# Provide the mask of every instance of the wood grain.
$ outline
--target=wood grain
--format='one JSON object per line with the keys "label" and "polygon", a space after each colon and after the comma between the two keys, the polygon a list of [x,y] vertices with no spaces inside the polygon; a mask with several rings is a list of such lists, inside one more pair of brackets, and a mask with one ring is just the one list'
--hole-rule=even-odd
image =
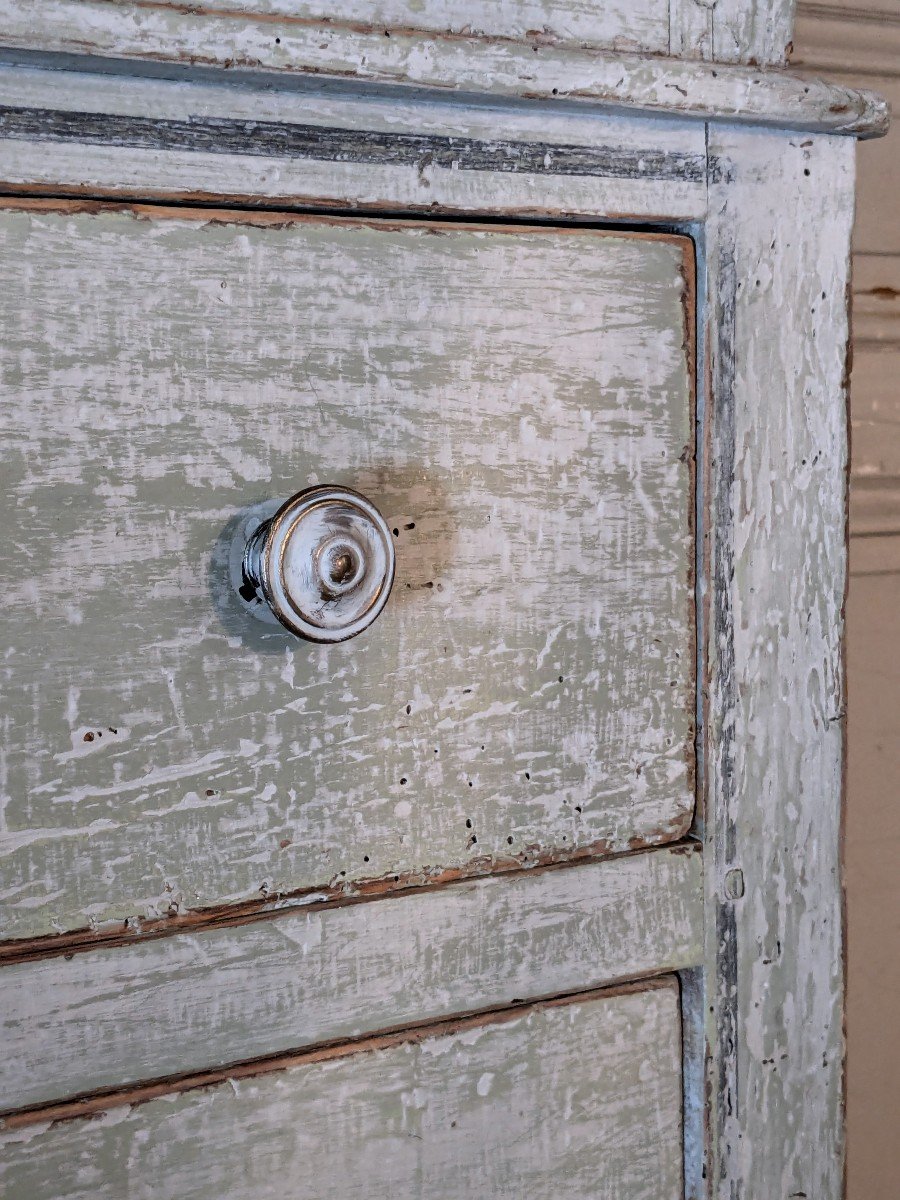
{"label": "wood grain", "polygon": [[11,1129],[0,1137],[7,1200],[139,1199],[162,1196],[229,1199],[283,1197],[286,1180],[296,1200],[320,1198],[324,1190],[360,1200],[375,1196],[527,1196],[542,1200],[589,1196],[598,1200],[681,1200],[681,1072],[677,983],[671,980],[622,994],[533,1009],[493,1023],[472,1023],[447,1034],[318,1062],[298,1063],[281,1071],[112,1109],[97,1117]]}
{"label": "wood grain", "polygon": [[236,927],[228,926],[3,967],[0,971],[0,1006],[5,1054],[0,1062],[2,1109],[18,1108],[104,1088],[213,1068],[322,1042],[359,1037],[380,1029],[422,1022],[699,964],[702,956],[702,886],[699,847],[690,845],[561,869],[531,871],[361,904],[294,911]]}
{"label": "wood grain", "polygon": [[[6,283],[0,302],[7,437],[4,511],[23,554],[5,560],[11,645],[6,671],[5,935],[25,936],[372,878],[590,847],[613,850],[677,839],[693,813],[693,605],[691,339],[684,303],[691,247],[685,238],[327,220],[273,215],[23,205],[0,218]],[[236,594],[236,570],[251,518],[311,482],[347,483],[372,498],[397,532],[398,574],[391,603],[369,634],[349,644],[315,649],[256,619]]]}

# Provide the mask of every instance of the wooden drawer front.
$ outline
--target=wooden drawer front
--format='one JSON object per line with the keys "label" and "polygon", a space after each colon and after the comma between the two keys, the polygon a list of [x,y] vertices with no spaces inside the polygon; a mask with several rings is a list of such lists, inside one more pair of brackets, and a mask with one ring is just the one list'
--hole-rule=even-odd
{"label": "wooden drawer front", "polygon": [[439,889],[419,889],[365,903],[294,910],[236,926],[226,925],[117,945],[99,944],[89,951],[3,965],[0,974],[0,1110],[17,1109],[140,1082],[202,1071],[384,1031],[694,966],[700,962],[703,939],[701,857],[698,847],[681,845],[589,863],[462,881]]}
{"label": "wooden drawer front", "polygon": [[532,1009],[482,1021],[461,1022],[423,1040],[384,1040],[380,1047],[331,1058],[328,1052],[286,1064],[287,1069],[136,1103],[80,1118],[9,1130],[0,1137],[7,1200],[180,1198],[186,1200],[342,1196],[350,1200],[436,1196],[614,1200],[675,1200],[682,1195],[682,1094],[678,987],[673,979],[635,990]]}
{"label": "wooden drawer front", "polygon": [[[4,559],[6,802],[6,936],[22,937],[358,880],[421,878],[421,874],[662,842],[680,836],[692,815],[694,678],[690,242],[673,236],[341,220],[292,216],[10,202],[0,217],[4,451],[3,520],[22,553]],[[370,496],[398,533],[395,593],[376,625],[350,644],[314,648],[250,617],[229,579],[248,514],[313,482],[346,483]]]}

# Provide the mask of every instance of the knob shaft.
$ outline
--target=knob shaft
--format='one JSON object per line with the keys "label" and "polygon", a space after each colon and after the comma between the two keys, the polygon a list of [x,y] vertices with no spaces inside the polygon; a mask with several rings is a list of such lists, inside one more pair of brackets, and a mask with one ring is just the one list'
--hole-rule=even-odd
{"label": "knob shaft", "polygon": [[370,625],[383,610],[391,591],[395,569],[395,552],[390,530],[375,506],[362,495],[346,487],[325,485],[307,488],[289,499],[269,520],[260,525],[248,539],[243,558],[244,595],[248,589],[267,604],[278,621],[298,637],[318,643],[335,643],[354,637]]}

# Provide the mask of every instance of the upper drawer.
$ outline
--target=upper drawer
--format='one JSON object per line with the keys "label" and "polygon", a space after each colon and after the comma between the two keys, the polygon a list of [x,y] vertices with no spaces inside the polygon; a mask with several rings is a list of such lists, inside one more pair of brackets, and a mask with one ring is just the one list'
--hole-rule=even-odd
{"label": "upper drawer", "polygon": [[[691,245],[684,237],[591,231],[386,222],[278,215],[12,203],[0,214],[4,524],[15,551],[5,555],[6,936],[22,936],[368,878],[408,879],[409,875],[668,841],[684,832],[692,814],[694,686]],[[396,533],[397,578],[387,610],[359,639],[313,647],[254,619],[234,591],[233,570],[250,513],[313,482],[349,484],[374,500]]]}

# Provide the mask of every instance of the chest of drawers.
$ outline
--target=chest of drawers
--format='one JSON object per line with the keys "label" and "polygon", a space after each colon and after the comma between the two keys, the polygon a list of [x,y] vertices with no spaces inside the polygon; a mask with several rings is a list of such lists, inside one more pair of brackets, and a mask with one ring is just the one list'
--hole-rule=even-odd
{"label": "chest of drawers", "polygon": [[[775,62],[789,35],[789,5],[580,6],[499,6],[488,20],[445,6],[334,16],[300,5],[181,7],[72,2],[49,5],[40,29],[0,4],[0,231],[5,533],[2,966],[4,1178],[9,1196],[368,1196],[839,1197],[842,1188],[842,940],[840,879],[846,463],[846,303],[855,139],[883,129],[880,102],[741,62]],[[298,593],[316,603],[300,629]]]}

